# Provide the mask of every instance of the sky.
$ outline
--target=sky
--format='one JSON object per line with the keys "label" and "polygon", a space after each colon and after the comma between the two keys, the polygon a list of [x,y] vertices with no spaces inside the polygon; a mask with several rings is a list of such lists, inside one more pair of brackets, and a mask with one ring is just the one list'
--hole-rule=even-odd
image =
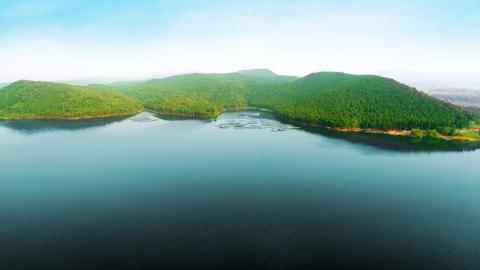
{"label": "sky", "polygon": [[107,77],[128,79],[155,77],[188,72],[226,72],[251,68],[268,68],[278,73],[301,76],[318,71],[340,71],[361,74],[380,74],[392,71],[422,71],[479,74],[480,70],[480,6],[477,0],[442,0],[391,1],[308,0],[226,1],[206,0],[200,1],[165,0],[138,1],[80,0],[0,0],[0,82],[22,79],[43,80],[60,80]]}

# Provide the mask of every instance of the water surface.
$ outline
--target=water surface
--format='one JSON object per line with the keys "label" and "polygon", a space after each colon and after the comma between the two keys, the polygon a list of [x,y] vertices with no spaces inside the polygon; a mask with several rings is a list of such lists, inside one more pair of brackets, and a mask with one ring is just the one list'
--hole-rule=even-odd
{"label": "water surface", "polygon": [[165,120],[146,114],[127,119],[73,122],[47,121],[3,122],[0,127],[0,269],[180,269],[350,269],[362,267],[408,269],[480,269],[480,179],[478,175],[480,151],[438,151],[416,147],[398,141],[354,135],[342,135],[299,129],[278,122],[268,113],[233,112],[222,115],[217,121]]}

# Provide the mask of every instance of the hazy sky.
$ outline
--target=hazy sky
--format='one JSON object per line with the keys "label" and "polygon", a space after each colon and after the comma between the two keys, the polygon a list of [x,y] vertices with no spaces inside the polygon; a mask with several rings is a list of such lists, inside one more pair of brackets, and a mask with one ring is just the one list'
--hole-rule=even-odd
{"label": "hazy sky", "polygon": [[221,72],[249,68],[267,67],[279,73],[301,75],[316,71],[327,70],[360,73],[377,73],[387,70],[416,70],[421,71],[480,72],[480,5],[477,0],[453,1],[444,0],[428,1],[349,1],[345,0],[317,1],[298,0],[294,1],[223,1],[205,0],[201,1],[161,0],[156,1],[42,0],[0,0],[0,81],[10,81],[18,79],[57,80],[90,77],[149,77],[182,72]]}

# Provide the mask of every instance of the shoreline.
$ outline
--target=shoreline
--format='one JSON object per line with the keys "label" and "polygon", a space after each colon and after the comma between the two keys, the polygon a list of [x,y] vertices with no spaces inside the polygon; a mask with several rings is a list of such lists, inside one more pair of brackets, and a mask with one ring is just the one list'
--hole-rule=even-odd
{"label": "shoreline", "polygon": [[226,109],[222,111],[217,114],[210,116],[203,117],[190,114],[176,113],[171,113],[161,112],[149,109],[145,109],[144,111],[159,115],[176,117],[194,119],[204,120],[215,119],[217,118],[224,113],[231,112],[233,112],[245,110],[255,110],[274,113],[274,111],[269,109],[265,108],[247,106],[245,107],[240,107],[232,109]]}
{"label": "shoreline", "polygon": [[136,112],[120,114],[112,114],[95,116],[75,117],[60,117],[54,116],[50,117],[46,116],[40,116],[24,117],[18,118],[0,117],[0,121],[16,121],[37,120],[42,120],[63,121],[61,120],[68,121],[72,121],[91,120],[108,118],[119,117],[128,116],[132,116],[140,113],[145,111],[147,110],[143,109]]}
{"label": "shoreline", "polygon": [[[312,128],[316,128],[328,130],[340,133],[360,133],[382,135],[394,136],[407,137],[411,137],[411,130],[387,129],[365,128],[360,128],[332,127],[311,123],[302,122],[297,120],[290,119],[269,109],[264,109],[273,113],[274,116],[286,122],[299,126],[307,127]],[[456,135],[445,135],[441,134],[437,139],[447,141],[452,141],[475,142],[480,142],[480,138],[467,137]],[[480,129],[480,125],[476,125],[476,130]]]}
{"label": "shoreline", "polygon": [[[216,119],[224,113],[246,110],[255,110],[272,113],[274,117],[275,117],[282,121],[301,127],[315,128],[333,131],[340,133],[359,133],[394,136],[409,137],[411,134],[411,130],[389,129],[363,128],[333,127],[311,123],[304,122],[288,118],[278,113],[271,109],[260,107],[247,106],[230,109],[226,109],[213,116],[203,117],[188,114],[184,114],[160,112],[154,110],[143,108],[137,112],[121,114],[113,114],[97,116],[79,117],[52,117],[38,116],[19,118],[4,118],[0,117],[0,121],[17,121],[32,120],[73,121],[90,120],[131,116],[144,112],[148,112],[154,114],[167,116],[203,120]],[[480,142],[480,138],[467,137],[456,135],[445,135],[441,134],[436,139],[448,141]],[[480,125],[477,125],[472,131],[480,129]]]}

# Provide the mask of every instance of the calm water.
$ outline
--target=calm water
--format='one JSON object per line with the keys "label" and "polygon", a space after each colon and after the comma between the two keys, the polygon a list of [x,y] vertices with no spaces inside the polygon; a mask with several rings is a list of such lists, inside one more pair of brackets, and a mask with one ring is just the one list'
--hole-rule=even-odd
{"label": "calm water", "polygon": [[243,116],[237,112],[222,115],[216,122],[189,120],[179,121],[158,119],[145,113],[134,118],[69,123],[41,121],[5,122],[0,125],[0,269],[139,269],[143,268],[170,269],[347,269],[361,267],[411,269],[480,269],[480,182],[479,171],[480,151],[433,151],[410,147],[398,142],[356,135],[317,134],[278,123],[267,114]]}

